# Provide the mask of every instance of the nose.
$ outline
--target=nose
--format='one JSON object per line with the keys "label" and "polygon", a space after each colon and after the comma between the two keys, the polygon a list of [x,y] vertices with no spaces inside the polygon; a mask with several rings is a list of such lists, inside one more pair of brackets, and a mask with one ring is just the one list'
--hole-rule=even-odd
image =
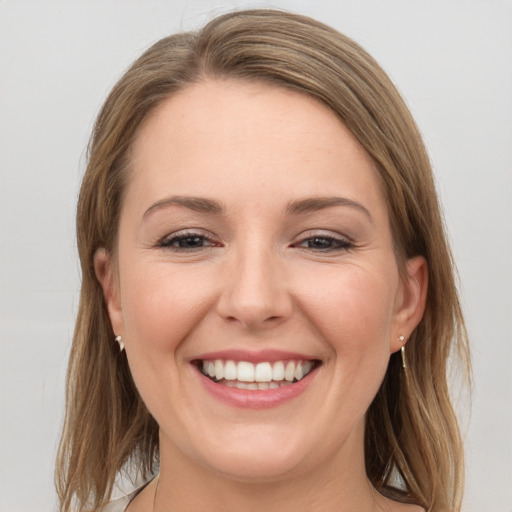
{"label": "nose", "polygon": [[238,251],[235,250],[227,265],[222,291],[217,307],[219,315],[229,322],[236,324],[247,330],[253,331],[264,330],[282,323],[290,317],[293,307],[293,303],[289,290],[289,283],[286,277],[284,262],[269,249],[258,250],[255,246]]}

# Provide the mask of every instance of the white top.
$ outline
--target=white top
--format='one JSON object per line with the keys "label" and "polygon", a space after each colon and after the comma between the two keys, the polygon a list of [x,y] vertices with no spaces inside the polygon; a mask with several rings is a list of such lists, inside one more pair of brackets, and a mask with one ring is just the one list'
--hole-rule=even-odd
{"label": "white top", "polygon": [[130,503],[155,477],[137,488],[129,494],[120,498],[111,501],[102,508],[100,512],[124,512]]}
{"label": "white top", "polygon": [[101,510],[101,512],[124,512],[129,504],[139,491],[135,491],[128,495],[110,502],[105,506]]}

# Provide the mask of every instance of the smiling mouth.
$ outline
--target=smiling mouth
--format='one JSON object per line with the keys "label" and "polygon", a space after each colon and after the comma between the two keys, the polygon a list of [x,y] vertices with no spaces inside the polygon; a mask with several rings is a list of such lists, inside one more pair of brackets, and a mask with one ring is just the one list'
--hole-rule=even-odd
{"label": "smiling mouth", "polygon": [[214,360],[199,360],[194,362],[201,373],[215,383],[229,387],[248,390],[268,390],[291,385],[303,379],[321,364],[319,360],[288,360],[260,362],[255,364],[245,361],[239,361],[216,359]]}

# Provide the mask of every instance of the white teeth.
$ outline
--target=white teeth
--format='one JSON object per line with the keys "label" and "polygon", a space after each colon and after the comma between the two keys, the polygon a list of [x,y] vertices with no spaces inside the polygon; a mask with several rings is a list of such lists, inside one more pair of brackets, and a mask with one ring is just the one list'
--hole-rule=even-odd
{"label": "white teeth", "polygon": [[278,361],[274,363],[272,371],[272,380],[277,381],[283,380],[284,378],[285,373],[284,364],[282,361]]}
{"label": "white teeth", "polygon": [[272,381],[273,377],[272,365],[268,362],[264,362],[262,363],[258,363],[255,368],[255,376],[254,380],[257,382],[264,383]]}
{"label": "white teeth", "polygon": [[303,370],[302,363],[300,362],[296,365],[294,376],[296,380],[299,380],[303,378]]}
{"label": "white teeth", "polygon": [[228,361],[225,363],[224,370],[224,379],[229,380],[237,380],[237,368],[236,364],[232,361]]}
{"label": "white teeth", "polygon": [[237,367],[237,380],[244,382],[254,382],[255,378],[255,368],[253,364],[243,361],[239,361]]}
{"label": "white teeth", "polygon": [[[300,380],[310,373],[314,366],[314,362],[310,360],[302,361],[290,360],[286,361],[262,362],[255,364],[245,361],[237,361],[217,359],[215,360],[203,360],[201,368],[204,375],[208,376],[217,381],[223,381],[227,385],[234,385],[243,389],[274,389],[280,385],[289,383]],[[243,385],[238,386],[239,383],[248,383]]]}
{"label": "white teeth", "polygon": [[224,366],[221,360],[216,360],[215,363],[215,378],[218,380],[220,380],[224,378]]}
{"label": "white teeth", "polygon": [[307,361],[305,361],[303,365],[303,376],[304,376],[310,373],[313,368],[314,364],[313,361],[309,360]]}
{"label": "white teeth", "polygon": [[227,387],[249,390],[261,390],[276,389],[280,387],[285,386],[291,385],[291,383],[284,381],[278,383],[273,381],[268,383],[247,383],[236,380],[234,381],[223,381],[223,384]]}
{"label": "white teeth", "polygon": [[288,362],[286,366],[284,378],[288,381],[291,382],[294,380],[295,376],[295,364],[291,361],[289,362]]}

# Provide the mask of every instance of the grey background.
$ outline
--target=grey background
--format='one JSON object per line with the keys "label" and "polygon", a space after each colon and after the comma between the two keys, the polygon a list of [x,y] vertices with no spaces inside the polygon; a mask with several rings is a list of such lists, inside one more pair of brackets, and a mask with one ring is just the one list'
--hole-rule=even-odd
{"label": "grey background", "polygon": [[512,512],[512,131],[512,2],[508,0],[350,0],[250,2],[238,1],[43,1],[0,0],[0,512],[33,512],[57,510],[52,477],[58,435],[62,420],[65,372],[79,290],[79,273],[75,249],[74,210],[86,143],[95,116],[110,87],[134,58],[154,40],[175,31],[197,27],[215,14],[241,6],[277,6],[314,16],[353,37],[373,54],[398,84],[419,124],[431,154],[461,280],[462,296],[473,346],[474,386],[471,414],[463,395],[459,405],[467,443],[468,471],[466,512]]}

